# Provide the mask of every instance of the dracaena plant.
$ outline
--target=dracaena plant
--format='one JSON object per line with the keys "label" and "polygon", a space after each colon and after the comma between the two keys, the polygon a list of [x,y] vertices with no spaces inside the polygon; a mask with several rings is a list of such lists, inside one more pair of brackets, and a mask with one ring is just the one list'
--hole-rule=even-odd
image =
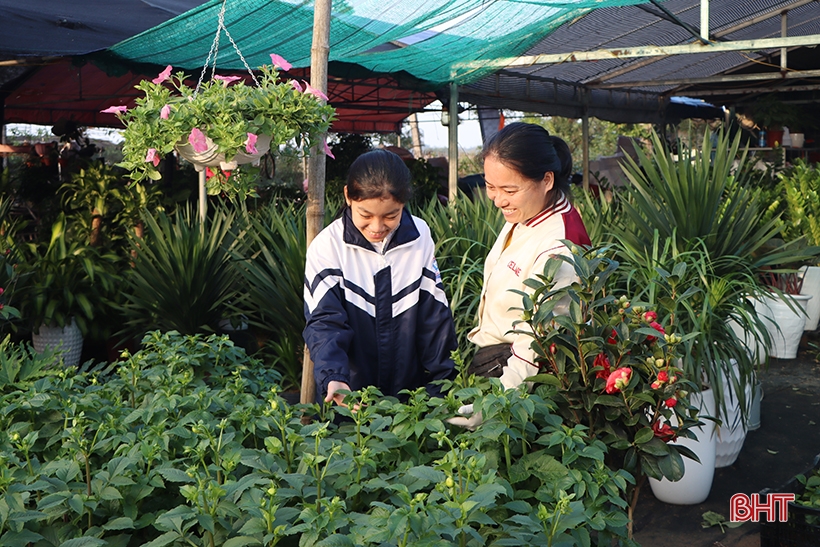
{"label": "dracaena plant", "polygon": [[[610,465],[629,471],[636,480],[629,494],[630,514],[634,508],[644,476],[675,481],[683,476],[683,456],[698,459],[689,449],[671,443],[678,437],[694,438],[691,428],[699,424],[696,410],[689,402],[688,394],[696,388],[679,365],[678,347],[695,334],[673,332],[666,318],[613,289],[617,284],[619,263],[610,256],[615,253],[604,248],[583,250],[573,245],[573,256],[553,258],[547,263],[543,275],[525,281],[532,293],[522,292],[522,319],[515,327],[517,332],[531,336],[540,372],[530,380],[548,386],[559,413],[567,424],[583,424],[590,438],[602,441],[610,450]],[[552,278],[564,262],[572,266],[579,281],[567,287],[552,289]]]}
{"label": "dracaena plant", "polygon": [[248,85],[238,76],[216,76],[193,88],[186,85],[186,75],[181,72],[174,74],[170,65],[154,79],[141,81],[137,86],[145,95],[136,100],[136,107],[114,106],[102,111],[117,115],[125,124],[122,167],[130,170],[133,181],[158,180],[162,177],[157,168],[162,158],[173,151],[177,145],[191,145],[196,153],[203,153],[212,146],[230,163],[238,154],[255,155],[269,136],[272,151],[294,139],[306,148],[318,144],[319,135],[326,133],[334,116],[334,109],[325,103],[327,96],[305,83],[301,84],[295,80],[288,82],[279,79],[278,69],[288,70],[291,65],[277,55],[271,55],[273,65],[260,66],[254,85]]}

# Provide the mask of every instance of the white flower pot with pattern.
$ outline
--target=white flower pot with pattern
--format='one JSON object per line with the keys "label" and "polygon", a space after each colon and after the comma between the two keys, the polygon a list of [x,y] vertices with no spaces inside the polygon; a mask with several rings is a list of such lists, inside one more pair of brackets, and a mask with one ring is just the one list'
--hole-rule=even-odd
{"label": "white flower pot with pattern", "polygon": [[817,329],[820,322],[820,266],[805,266],[801,268],[802,276],[802,285],[801,294],[806,295],[811,295],[812,297],[806,304],[806,309],[807,315],[804,327],[804,331],[813,331]]}
{"label": "white flower pot with pattern", "polygon": [[54,326],[41,326],[38,332],[32,334],[32,344],[36,352],[41,353],[49,349],[57,350],[61,352],[62,358],[65,366],[77,366],[80,360],[83,346],[83,338],[82,333],[73,318],[71,322],[63,328]]}
{"label": "white flower pot with pattern", "polygon": [[[691,430],[697,435],[697,440],[682,438],[677,439],[674,444],[685,446],[690,449],[698,456],[700,463],[683,456],[684,470],[684,476],[678,481],[649,479],[651,489],[656,498],[665,503],[680,505],[695,505],[701,503],[707,499],[709,495],[714,476],[717,439],[715,433],[715,422],[701,418],[704,425]],[[700,415],[709,416],[716,416],[714,395],[711,389],[706,389],[699,394],[692,394],[691,399],[692,404],[700,408]]]}
{"label": "white flower pot with pattern", "polygon": [[788,296],[793,299],[795,303],[788,303],[778,296],[766,297],[766,306],[763,312],[771,340],[771,346],[769,350],[769,355],[779,359],[792,359],[796,357],[800,341],[804,330],[806,319],[806,304],[813,297],[809,295],[797,294]]}

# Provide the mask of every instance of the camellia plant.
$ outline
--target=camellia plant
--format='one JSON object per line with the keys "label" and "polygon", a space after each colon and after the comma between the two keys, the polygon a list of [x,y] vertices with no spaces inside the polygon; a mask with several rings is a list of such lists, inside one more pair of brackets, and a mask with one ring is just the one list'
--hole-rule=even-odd
{"label": "camellia plant", "polygon": [[142,81],[135,87],[146,94],[136,100],[136,106],[130,109],[125,106],[112,106],[101,112],[116,114],[125,124],[122,167],[130,170],[133,181],[158,180],[162,177],[157,169],[162,158],[176,149],[208,159],[207,165],[227,171],[234,169],[238,160],[249,162],[267,151],[294,140],[305,149],[317,144],[323,144],[325,151],[329,152],[325,142],[318,143],[319,135],[326,133],[334,117],[335,109],[326,104],[327,96],[307,84],[292,80],[288,83],[279,79],[278,70],[289,70],[291,65],[279,56],[271,54],[272,64],[260,67],[258,76],[252,73],[255,85],[247,85],[242,77],[214,75],[212,79],[192,88],[185,84],[186,76],[183,72],[173,73],[170,65],[154,79]]}
{"label": "camellia plant", "polygon": [[[556,257],[547,263],[543,275],[525,282],[534,292],[523,294],[522,321],[516,325],[516,331],[532,336],[541,373],[531,378],[535,383],[548,386],[548,392],[541,395],[554,401],[566,424],[583,424],[590,438],[602,441],[609,449],[609,466],[629,472],[636,480],[628,490],[630,522],[645,476],[679,481],[684,471],[682,456],[698,459],[688,448],[673,444],[677,437],[696,438],[690,429],[701,424],[688,396],[696,387],[679,367],[678,347],[694,335],[668,332],[657,312],[614,292],[619,263],[610,257],[606,249],[581,249],[572,245],[573,257]],[[580,281],[568,287],[552,290],[552,278],[563,263],[570,263]]]}

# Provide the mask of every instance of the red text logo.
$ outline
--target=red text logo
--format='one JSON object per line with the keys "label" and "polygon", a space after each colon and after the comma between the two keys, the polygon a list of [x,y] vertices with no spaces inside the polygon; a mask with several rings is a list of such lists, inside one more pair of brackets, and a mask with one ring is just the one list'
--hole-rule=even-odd
{"label": "red text logo", "polygon": [[520,276],[521,271],[521,267],[517,266],[515,262],[511,260],[508,264],[508,268],[512,270],[517,276]]}
{"label": "red text logo", "polygon": [[777,521],[784,522],[788,521],[788,503],[795,500],[795,493],[774,493],[768,494],[761,499],[759,494],[746,495],[739,492],[730,498],[730,522],[743,522],[748,521],[759,522],[761,513],[765,514],[766,523]]}

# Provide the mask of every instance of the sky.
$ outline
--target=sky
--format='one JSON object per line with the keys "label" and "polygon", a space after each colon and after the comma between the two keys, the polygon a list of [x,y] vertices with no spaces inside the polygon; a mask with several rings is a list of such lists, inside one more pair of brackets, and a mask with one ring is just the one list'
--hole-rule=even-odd
{"label": "sky", "polygon": [[[448,143],[448,127],[442,125],[440,121],[440,112],[424,112],[418,114],[419,128],[422,135],[423,147],[440,148],[446,148]],[[482,145],[480,128],[476,114],[471,111],[460,114],[461,121],[458,128],[458,136],[459,148],[463,150],[471,150]],[[433,103],[433,108],[440,103]]]}

